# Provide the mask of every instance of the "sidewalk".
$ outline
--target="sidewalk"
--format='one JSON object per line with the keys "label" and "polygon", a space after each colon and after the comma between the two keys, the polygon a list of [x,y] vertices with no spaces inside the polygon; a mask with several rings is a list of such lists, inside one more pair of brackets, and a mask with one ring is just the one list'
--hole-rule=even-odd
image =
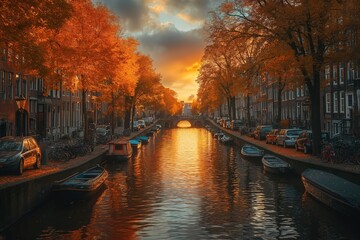
{"label": "sidewalk", "polygon": [[280,157],[294,161],[323,168],[332,169],[334,170],[347,172],[353,174],[357,174],[360,180],[360,165],[346,164],[337,163],[335,164],[322,162],[320,158],[309,154],[305,154],[302,152],[297,151],[293,148],[283,148],[282,146],[278,146],[264,143],[265,141],[256,140],[256,139],[249,137],[245,135],[241,135],[239,131],[233,131],[228,129],[222,128],[218,125],[216,123],[212,122],[214,126],[218,127],[222,131],[239,139],[243,141],[256,146],[266,151],[279,156]]}
{"label": "sidewalk", "polygon": [[[58,172],[77,167],[85,163],[91,159],[93,159],[103,154],[105,154],[108,149],[108,145],[97,145],[94,150],[94,151],[84,156],[77,157],[68,161],[64,162],[55,161],[47,160],[46,165],[42,165],[39,169],[26,169],[21,176],[10,173],[0,173],[0,189],[1,189],[23,182],[27,181]],[[151,124],[149,127],[136,132],[132,132],[130,136],[121,136],[120,138],[126,139],[130,139],[136,136],[141,134],[152,126]],[[121,135],[124,129],[120,127],[115,129],[115,133]]]}

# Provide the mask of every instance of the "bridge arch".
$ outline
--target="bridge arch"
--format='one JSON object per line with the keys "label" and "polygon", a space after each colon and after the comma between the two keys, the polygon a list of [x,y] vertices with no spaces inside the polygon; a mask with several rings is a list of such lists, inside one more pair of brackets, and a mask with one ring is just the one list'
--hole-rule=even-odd
{"label": "bridge arch", "polygon": [[190,116],[174,116],[172,117],[159,119],[158,121],[159,123],[160,124],[166,128],[177,128],[178,123],[182,121],[188,121],[191,125],[191,127],[203,127],[207,124],[205,124],[206,120],[205,118],[194,117]]}

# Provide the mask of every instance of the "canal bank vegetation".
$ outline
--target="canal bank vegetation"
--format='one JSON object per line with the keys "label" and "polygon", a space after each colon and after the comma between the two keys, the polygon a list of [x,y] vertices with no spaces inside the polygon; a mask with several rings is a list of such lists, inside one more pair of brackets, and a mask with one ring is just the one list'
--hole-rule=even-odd
{"label": "canal bank vegetation", "polygon": [[[279,126],[282,119],[283,108],[281,104],[284,91],[296,91],[304,86],[309,97],[300,100],[301,107],[308,107],[310,112],[310,121],[313,134],[314,154],[320,154],[321,130],[323,126],[324,114],[324,98],[326,91],[331,91],[328,86],[333,86],[330,76],[330,66],[337,65],[334,69],[334,82],[343,81],[345,76],[343,63],[350,63],[348,80],[354,84],[346,91],[353,96],[354,101],[352,115],[353,121],[352,130],[355,135],[358,130],[358,102],[357,92],[359,87],[354,80],[358,74],[359,68],[358,40],[359,36],[359,8],[360,4],[359,0],[343,1],[329,0],[315,1],[281,1],[277,0],[263,1],[234,1],[226,1],[215,11],[211,13],[206,29],[208,41],[197,81],[201,85],[198,93],[199,109],[205,110],[209,113],[216,111],[222,103],[227,103],[228,115],[231,119],[236,119],[236,108],[246,116],[244,121],[251,125],[250,112],[258,111],[262,118],[267,115],[269,111],[267,93],[270,88],[276,88],[277,102],[277,112],[272,105],[272,124]],[[341,104],[334,104],[338,100],[337,93],[330,92],[334,97],[330,101],[336,109]],[[245,104],[240,106],[235,104],[235,96],[241,96]],[[212,93],[220,93],[222,97],[206,94],[208,88]],[[254,109],[258,103],[264,105],[258,109]],[[338,113],[338,108],[333,111]],[[259,122],[264,120],[254,119]]]}

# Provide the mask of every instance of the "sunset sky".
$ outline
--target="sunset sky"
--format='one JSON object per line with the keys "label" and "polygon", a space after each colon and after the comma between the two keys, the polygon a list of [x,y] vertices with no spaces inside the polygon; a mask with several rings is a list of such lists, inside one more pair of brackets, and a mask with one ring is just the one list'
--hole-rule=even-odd
{"label": "sunset sky", "polygon": [[126,36],[131,36],[136,38],[140,43],[140,51],[144,54],[148,55],[153,59],[156,69],[162,76],[162,83],[165,87],[169,87],[177,92],[179,100],[187,100],[189,96],[196,95],[198,86],[196,82],[197,73],[205,44],[203,33],[201,29],[210,11],[217,7],[221,1],[217,0],[100,0],[120,17]]}

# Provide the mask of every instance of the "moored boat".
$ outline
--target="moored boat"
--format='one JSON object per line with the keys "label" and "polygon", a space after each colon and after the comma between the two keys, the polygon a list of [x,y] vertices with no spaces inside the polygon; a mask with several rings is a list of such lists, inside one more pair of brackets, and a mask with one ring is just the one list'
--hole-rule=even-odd
{"label": "moored boat", "polygon": [[231,144],[233,142],[233,138],[229,136],[225,135],[223,135],[220,139],[220,141],[224,144]]}
{"label": "moored boat", "polygon": [[142,144],[141,140],[137,139],[133,139],[129,140],[130,144],[134,151],[135,150],[140,149],[142,145]]}
{"label": "moored boat", "polygon": [[120,159],[118,160],[125,159],[129,159],[132,155],[132,149],[131,145],[129,141],[120,139],[117,139],[110,142],[109,143],[109,149],[107,154],[106,155],[107,158],[110,159]]}
{"label": "moored boat", "polygon": [[134,139],[139,140],[144,144],[145,144],[149,142],[149,137],[147,136],[139,136]]}
{"label": "moored boat", "polygon": [[272,155],[267,154],[262,157],[262,162],[264,170],[267,172],[278,174],[284,174],[289,172],[291,168],[290,169],[290,164],[283,160],[273,155]]}
{"label": "moored boat", "polygon": [[302,181],[307,192],[316,199],[343,214],[350,216],[360,217],[360,186],[354,183],[330,173],[324,171],[312,169],[306,169],[302,174]]}
{"label": "moored boat", "polygon": [[264,155],[264,151],[257,148],[257,147],[247,144],[246,144],[242,147],[241,151],[241,155],[245,157],[254,158],[260,158]]}
{"label": "moored boat", "polygon": [[101,166],[97,165],[97,166],[90,168],[83,172],[72,175],[62,180],[55,182],[52,189],[54,193],[61,194],[70,198],[77,197],[83,197],[91,194],[97,191],[102,185],[108,177],[108,172]]}

